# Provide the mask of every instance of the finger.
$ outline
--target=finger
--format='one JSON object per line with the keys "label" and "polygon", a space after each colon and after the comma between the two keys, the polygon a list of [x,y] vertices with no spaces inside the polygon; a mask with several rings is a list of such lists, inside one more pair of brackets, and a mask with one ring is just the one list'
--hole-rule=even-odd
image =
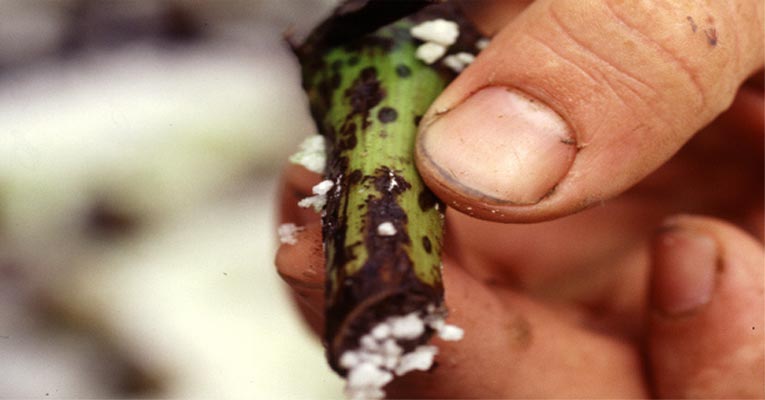
{"label": "finger", "polygon": [[763,250],[761,245],[740,230],[716,220],[697,217],[680,217],[672,220],[654,242],[651,311],[649,321],[649,352],[651,373],[657,394],[662,397],[681,398],[764,398],[765,394],[762,378],[765,374],[764,322],[765,306],[763,295]]}
{"label": "finger", "polygon": [[490,36],[494,35],[523,11],[534,0],[483,0],[479,1],[471,0],[460,0],[458,2],[462,10],[484,35]]}
{"label": "finger", "polygon": [[279,275],[289,286],[302,316],[315,333],[320,335],[323,330],[324,290],[324,260],[321,235],[321,226],[319,221],[314,221],[294,232],[294,237],[289,242],[281,244],[277,252],[275,262]]}
{"label": "finger", "polygon": [[446,301],[450,311],[449,322],[462,327],[466,333],[460,342],[438,342],[439,350],[436,368],[429,372],[415,372],[393,381],[386,389],[391,398],[542,398],[583,397],[630,398],[646,396],[639,356],[634,346],[617,338],[591,332],[568,320],[545,306],[508,291],[494,292],[461,269],[447,260],[445,264],[444,282],[446,289]]}
{"label": "finger", "polygon": [[[388,386],[388,394],[394,398],[432,397],[483,398],[576,396],[581,397],[644,397],[645,391],[639,356],[632,345],[616,338],[591,332],[538,304],[507,291],[497,294],[448,260],[445,263],[444,282],[450,314],[448,322],[461,326],[466,332],[461,342],[439,342],[438,366],[430,373],[410,373]],[[296,245],[283,244],[278,251],[276,262],[280,275],[298,295],[300,309],[316,333],[320,333],[323,322],[323,272],[324,262],[321,251],[320,231],[318,225],[310,225],[298,233]]]}
{"label": "finger", "polygon": [[633,2],[560,0],[541,0],[534,3],[510,23],[434,103],[421,124],[417,145],[417,165],[429,186],[450,205],[483,218],[502,221],[536,221],[572,213],[625,190],[667,160],[690,136],[729,106],[740,83],[763,64],[761,1],[739,0],[728,2]]}
{"label": "finger", "polygon": [[278,201],[278,216],[280,224],[287,223],[293,223],[299,226],[305,225],[310,222],[318,221],[321,217],[311,208],[303,208],[298,206],[298,202],[303,199],[312,195],[312,187],[321,180],[321,176],[306,169],[302,166],[294,164],[288,164],[283,171],[279,188]]}

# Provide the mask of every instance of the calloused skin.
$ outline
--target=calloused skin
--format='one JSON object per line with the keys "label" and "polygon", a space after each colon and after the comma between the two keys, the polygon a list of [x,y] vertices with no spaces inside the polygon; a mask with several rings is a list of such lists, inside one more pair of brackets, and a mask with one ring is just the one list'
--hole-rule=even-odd
{"label": "calloused skin", "polygon": [[[391,398],[644,398],[648,397],[735,398],[765,398],[765,288],[763,242],[763,83],[761,70],[741,85],[731,106],[700,132],[688,132],[689,140],[676,154],[658,164],[635,167],[654,170],[623,193],[594,198],[584,212],[541,212],[533,224],[516,224],[512,212],[501,222],[490,222],[448,209],[444,253],[444,281],[450,322],[466,330],[462,342],[436,342],[440,349],[433,371],[410,373],[385,387]],[[280,223],[291,222],[303,227],[296,245],[281,244],[275,261],[280,274],[290,286],[302,317],[320,335],[323,322],[323,262],[319,216],[296,205],[321,177],[293,164],[285,168],[280,193]],[[479,24],[490,34],[512,24],[527,2],[495,2],[467,3]],[[689,301],[680,295],[707,284],[708,296]],[[708,281],[692,269],[707,262],[715,263]],[[439,193],[447,204],[453,199],[447,191]],[[427,182],[440,179],[421,170]],[[630,174],[635,172],[613,168],[613,174]],[[701,248],[688,244],[701,237]]]}

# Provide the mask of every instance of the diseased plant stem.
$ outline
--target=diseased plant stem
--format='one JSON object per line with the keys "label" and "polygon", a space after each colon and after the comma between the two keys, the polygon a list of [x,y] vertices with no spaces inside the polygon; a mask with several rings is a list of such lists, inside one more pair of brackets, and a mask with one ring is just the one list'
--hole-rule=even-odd
{"label": "diseased plant stem", "polygon": [[[296,51],[303,67],[304,86],[308,94],[312,113],[321,133],[327,138],[328,151],[326,178],[335,184],[327,195],[327,204],[323,217],[323,233],[327,268],[325,337],[330,365],[343,375],[346,371],[337,364],[342,352],[357,345],[359,337],[387,317],[427,309],[443,311],[443,290],[440,259],[443,231],[443,215],[437,200],[424,184],[415,167],[413,157],[414,142],[420,118],[454,75],[425,64],[415,58],[416,42],[408,33],[412,20],[403,20],[356,40],[323,48],[310,41]],[[419,341],[424,343],[433,332],[429,330]]]}

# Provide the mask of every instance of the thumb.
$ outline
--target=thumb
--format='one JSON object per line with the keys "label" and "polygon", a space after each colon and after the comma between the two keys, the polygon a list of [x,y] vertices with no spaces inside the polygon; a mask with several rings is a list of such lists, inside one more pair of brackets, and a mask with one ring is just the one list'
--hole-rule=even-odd
{"label": "thumb", "polygon": [[440,96],[423,119],[417,145],[417,165],[427,184],[449,205],[478,217],[501,221],[537,221],[569,214],[624,191],[666,161],[697,131],[729,106],[740,83],[763,64],[762,23],[762,1],[736,0],[729,2],[689,2],[541,0],[532,4],[498,34],[487,49]]}

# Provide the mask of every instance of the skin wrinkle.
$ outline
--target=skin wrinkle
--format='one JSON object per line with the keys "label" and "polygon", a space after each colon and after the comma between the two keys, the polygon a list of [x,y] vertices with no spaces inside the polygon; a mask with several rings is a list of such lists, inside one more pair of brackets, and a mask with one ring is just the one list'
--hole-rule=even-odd
{"label": "skin wrinkle", "polygon": [[[562,60],[567,62],[589,77],[594,86],[603,86],[599,83],[604,83],[606,88],[617,97],[622,104],[636,115],[640,115],[641,114],[635,111],[635,107],[631,106],[627,100],[627,98],[616,89],[616,84],[610,81],[608,73],[601,73],[599,78],[595,77],[587,68],[581,67],[576,63],[559,51],[557,51],[542,40],[533,35],[525,34],[530,38],[538,43],[551,52],[556,55]],[[622,86],[636,95],[634,97],[647,106],[650,106],[649,101],[639,92],[625,82]],[[665,122],[663,117],[659,117],[661,122]],[[612,66],[607,64],[607,68]]]}
{"label": "skin wrinkle", "polygon": [[[635,94],[634,97],[643,103],[650,109],[655,102],[639,90],[626,82],[633,82],[646,89],[655,97],[659,97],[659,92],[650,85],[638,79],[624,70],[619,68],[591,50],[581,41],[575,37],[571,31],[566,27],[551,8],[550,12],[553,17],[553,19],[569,39],[582,49],[583,49],[585,54],[589,53],[605,67],[610,69],[626,79],[621,82],[625,88]],[[634,111],[634,107],[630,105],[619,91],[615,89],[615,85],[607,77],[615,74],[604,73],[602,78],[598,80],[588,73],[596,82],[603,82],[617,97],[627,108]],[[671,119],[658,112],[654,112],[653,116],[658,119],[662,126],[670,127],[674,125],[670,123]],[[640,113],[635,114],[640,115]]]}
{"label": "skin wrinkle", "polygon": [[545,41],[535,36],[528,33],[523,34],[528,37],[559,57],[561,60],[565,61],[577,69],[590,78],[591,82],[595,85],[600,81],[586,69],[578,65],[578,64],[568,57],[563,55],[560,51],[555,50],[552,46],[548,45]]}
{"label": "skin wrinkle", "polygon": [[[562,60],[567,62],[579,70],[590,78],[592,84],[596,86],[600,83],[604,83],[607,89],[613,93],[625,107],[633,111],[636,116],[642,113],[635,111],[635,107],[629,104],[626,97],[616,88],[617,83],[613,82],[608,78],[612,75],[608,73],[601,73],[599,78],[594,75],[588,69],[581,66],[570,58],[546,43],[542,39],[530,34],[524,34],[528,37],[558,56]],[[618,81],[622,87],[634,94],[634,98],[638,100],[650,109],[652,102],[643,94],[638,90],[634,88],[626,82]],[[662,116],[656,113],[656,117],[660,119],[664,126],[671,126],[667,120]],[[621,73],[622,77],[626,75],[609,64],[605,67]],[[652,90],[652,94],[657,94],[655,90]],[[579,47],[581,45],[575,42]]]}
{"label": "skin wrinkle", "polygon": [[667,58],[677,65],[680,69],[690,80],[697,91],[698,97],[700,103],[699,108],[703,109],[706,108],[707,102],[706,92],[701,83],[697,72],[692,68],[681,58],[665,47],[659,42],[644,33],[638,27],[631,23],[622,15],[616,11],[610,1],[605,1],[606,9],[614,16],[614,20],[620,23],[626,28],[625,31],[633,32],[638,37],[646,44],[651,46],[668,56]]}
{"label": "skin wrinkle", "polygon": [[574,34],[573,30],[564,23],[564,19],[559,16],[555,8],[550,7],[549,12],[552,20],[561,30],[565,34],[575,43],[587,54],[591,54],[596,59],[608,65],[623,75],[629,80],[641,85],[653,93],[657,93],[660,92],[648,83],[645,82],[634,75],[612,63],[605,57],[598,54],[585,42],[580,39]]}

